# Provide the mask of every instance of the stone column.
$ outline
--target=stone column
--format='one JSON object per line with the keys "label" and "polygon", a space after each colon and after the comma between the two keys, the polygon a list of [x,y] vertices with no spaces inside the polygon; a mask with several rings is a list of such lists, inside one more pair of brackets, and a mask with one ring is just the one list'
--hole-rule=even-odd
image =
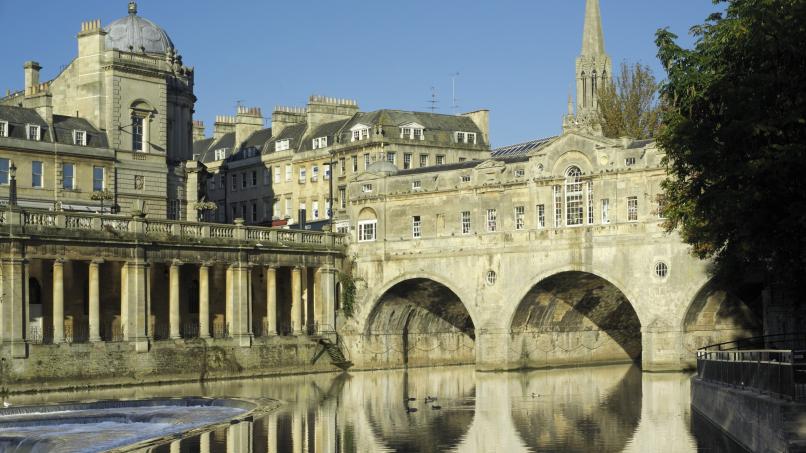
{"label": "stone column", "polygon": [[303,418],[301,413],[301,409],[297,408],[295,412],[292,415],[291,431],[292,443],[293,444],[292,449],[293,453],[303,453],[304,431]]}
{"label": "stone column", "polygon": [[12,358],[26,358],[28,354],[28,349],[25,337],[27,318],[24,302],[27,298],[28,284],[25,272],[27,262],[24,258],[24,247],[22,243],[17,241],[12,241],[10,258],[0,260],[0,277],[1,281],[0,290],[5,298],[0,305],[0,326],[2,330],[0,336],[5,344],[10,345]]}
{"label": "stone column", "polygon": [[209,308],[210,310],[209,299],[209,272],[210,266],[204,263],[199,266],[199,338],[210,338],[210,327],[209,323],[210,317]]}
{"label": "stone column", "polygon": [[269,336],[273,336],[277,334],[277,301],[276,278],[277,269],[273,267],[269,267],[266,269],[267,299],[267,330],[266,334]]}
{"label": "stone column", "polygon": [[64,342],[64,277],[64,261],[60,259],[56,259],[53,263],[53,295],[52,299],[53,333],[53,344],[59,344]]}
{"label": "stone column", "polygon": [[149,343],[147,323],[149,310],[148,305],[149,299],[148,274],[150,266],[145,261],[145,250],[136,248],[133,252],[134,258],[123,266],[122,275],[123,281],[121,285],[121,318],[123,325],[124,341],[134,344],[137,352],[148,352]]}
{"label": "stone column", "polygon": [[180,312],[180,282],[181,262],[175,260],[170,264],[169,277],[169,336],[171,340],[181,339],[180,328],[181,319]]}
{"label": "stone column", "polygon": [[182,441],[178,440],[176,440],[170,443],[170,453],[180,453],[181,449],[180,445]]}
{"label": "stone column", "polygon": [[228,307],[228,312],[231,313],[231,320],[228,320],[230,327],[231,336],[237,340],[239,345],[245,347],[250,347],[252,342],[251,325],[251,298],[250,277],[251,271],[248,265],[240,263],[232,265],[229,270],[230,283],[228,286],[228,293],[227,297]]}
{"label": "stone column", "polygon": [[333,267],[327,265],[319,269],[319,279],[320,289],[318,293],[320,301],[319,306],[321,310],[320,317],[320,332],[331,333],[336,331],[335,311],[336,271]]}
{"label": "stone column", "polygon": [[293,335],[301,335],[304,333],[303,312],[301,308],[302,300],[302,282],[301,275],[302,269],[299,267],[294,267],[291,272],[291,285],[292,289],[291,300],[291,329]]}
{"label": "stone column", "polygon": [[245,420],[238,423],[230,424],[227,433],[227,453],[253,453],[252,443],[253,436],[252,429],[252,422]]}
{"label": "stone column", "polygon": [[278,425],[277,420],[278,422],[277,412],[272,412],[267,419],[267,453],[278,453],[278,444],[277,446],[278,438],[277,433]]}
{"label": "stone column", "polygon": [[99,279],[100,265],[104,262],[101,260],[92,260],[89,265],[89,341],[94,343],[101,342],[100,331],[100,298]]}
{"label": "stone column", "polygon": [[200,435],[200,453],[211,453],[211,432],[205,432]]}

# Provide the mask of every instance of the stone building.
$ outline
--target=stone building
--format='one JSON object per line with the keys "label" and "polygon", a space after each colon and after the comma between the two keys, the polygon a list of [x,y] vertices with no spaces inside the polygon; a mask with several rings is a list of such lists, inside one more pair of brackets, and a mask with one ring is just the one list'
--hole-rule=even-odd
{"label": "stone building", "polygon": [[338,226],[344,230],[347,225],[347,183],[377,160],[387,160],[403,168],[420,168],[489,158],[488,112],[484,110],[458,116],[393,110],[360,112],[356,101],[316,96],[311,96],[306,107],[277,107],[272,114],[271,128],[263,128],[260,109],[240,107],[235,117],[217,116],[213,137],[194,142],[194,153],[205,165],[211,177],[206,184],[206,197],[219,205],[217,213],[208,213],[208,219],[230,223],[236,218],[243,218],[249,224],[275,224],[298,223],[300,211],[305,211],[306,222],[322,222],[332,213]]}
{"label": "stone building", "polygon": [[138,15],[137,2],[130,2],[127,16],[102,27],[100,20],[84,22],[77,36],[78,54],[52,81],[40,82],[40,65],[32,61],[25,63],[25,88],[0,98],[0,169],[11,165],[5,161],[13,161],[20,177],[20,204],[29,206],[99,211],[112,209],[126,213],[131,211],[134,201],[145,200],[145,209],[151,217],[180,219],[187,209],[187,198],[196,199],[198,191],[195,187],[197,165],[185,163],[192,159],[192,118],[195,101],[193,68],[185,66],[180,55],[166,32],[154,23]]}

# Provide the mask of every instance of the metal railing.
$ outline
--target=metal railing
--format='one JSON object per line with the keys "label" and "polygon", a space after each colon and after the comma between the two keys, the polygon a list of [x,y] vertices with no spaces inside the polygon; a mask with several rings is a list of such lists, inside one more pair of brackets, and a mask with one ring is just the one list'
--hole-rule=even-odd
{"label": "metal railing", "polygon": [[766,394],[776,397],[798,401],[806,401],[806,334],[784,334],[750,338],[707,346],[697,351],[697,374],[700,379]]}

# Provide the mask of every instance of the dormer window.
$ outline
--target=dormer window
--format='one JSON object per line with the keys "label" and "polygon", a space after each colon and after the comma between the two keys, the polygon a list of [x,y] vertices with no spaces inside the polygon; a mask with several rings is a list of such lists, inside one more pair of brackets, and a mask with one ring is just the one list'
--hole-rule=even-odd
{"label": "dormer window", "polygon": [[255,147],[249,147],[244,149],[244,158],[249,158],[254,157],[258,155],[258,149]]}
{"label": "dormer window", "polygon": [[455,137],[457,143],[472,144],[476,144],[477,134],[472,132],[456,132]]}
{"label": "dormer window", "polygon": [[289,150],[290,148],[290,139],[283,139],[285,140],[280,140],[275,143],[275,151],[282,151]]}
{"label": "dormer window", "polygon": [[224,160],[226,156],[226,149],[221,148],[223,149],[216,149],[214,152],[214,160],[217,161]]}
{"label": "dormer window", "polygon": [[419,140],[424,140],[424,127],[416,123],[410,123],[400,127],[401,133],[400,138],[404,139]]}
{"label": "dormer window", "polygon": [[81,146],[86,146],[87,144],[87,135],[86,131],[73,130],[73,139],[74,145]]}
{"label": "dormer window", "polygon": [[4,121],[0,121],[0,137],[8,137],[9,133],[9,129],[8,122]]}
{"label": "dormer window", "polygon": [[40,141],[41,137],[41,130],[40,126],[36,125],[29,124],[25,126],[27,132],[26,134],[29,140],[36,141]]}
{"label": "dormer window", "polygon": [[420,190],[421,188],[421,182],[420,180],[416,180],[412,182],[412,190]]}
{"label": "dormer window", "polygon": [[364,124],[359,124],[351,128],[352,136],[351,141],[360,141],[368,139],[370,130],[369,126],[363,125]]}
{"label": "dormer window", "polygon": [[634,166],[636,163],[636,158],[634,157],[629,157],[625,159],[625,166]]}
{"label": "dormer window", "polygon": [[328,138],[329,137],[325,136],[324,137],[320,137],[313,139],[312,146],[313,149],[317,149],[324,148],[328,146]]}
{"label": "dormer window", "polygon": [[363,184],[362,187],[362,192],[365,193],[372,193],[373,189],[373,188],[372,184]]}
{"label": "dormer window", "polygon": [[470,175],[465,175],[461,176],[461,182],[464,183],[468,183],[472,180],[471,179]]}
{"label": "dormer window", "polygon": [[523,168],[519,168],[515,170],[515,176],[518,177],[524,177],[525,175],[525,171]]}

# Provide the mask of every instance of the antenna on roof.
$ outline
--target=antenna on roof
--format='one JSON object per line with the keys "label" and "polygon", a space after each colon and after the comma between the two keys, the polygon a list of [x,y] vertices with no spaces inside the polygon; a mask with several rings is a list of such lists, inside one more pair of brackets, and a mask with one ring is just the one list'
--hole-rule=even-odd
{"label": "antenna on roof", "polygon": [[459,71],[450,75],[452,80],[452,106],[453,114],[457,116],[459,106],[457,102],[456,91],[456,80],[460,75]]}
{"label": "antenna on roof", "polygon": [[433,85],[431,88],[431,98],[428,102],[430,105],[429,109],[434,114],[437,109],[438,101],[436,88]]}

